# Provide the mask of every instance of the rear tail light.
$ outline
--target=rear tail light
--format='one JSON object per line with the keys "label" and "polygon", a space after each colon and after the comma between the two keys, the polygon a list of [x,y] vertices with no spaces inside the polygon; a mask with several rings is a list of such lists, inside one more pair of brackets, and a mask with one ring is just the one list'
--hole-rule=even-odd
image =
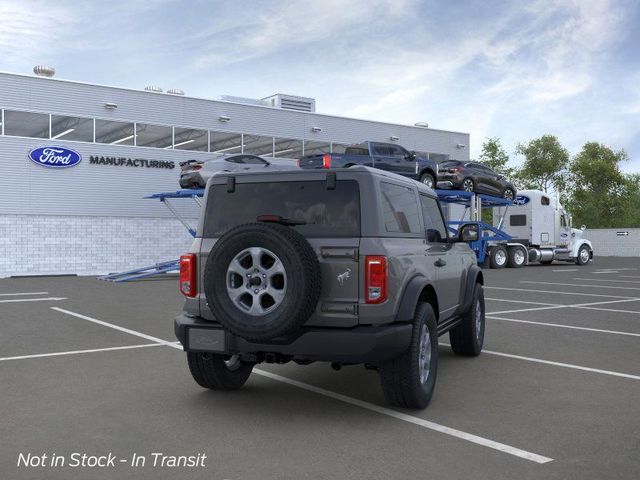
{"label": "rear tail light", "polygon": [[187,254],[181,256],[179,262],[180,269],[179,280],[180,290],[182,294],[188,297],[194,297],[197,295],[196,280],[197,265],[196,264],[196,254]]}
{"label": "rear tail light", "polygon": [[388,275],[387,268],[387,260],[385,256],[366,256],[365,261],[365,302],[368,304],[376,304],[384,302],[387,298],[387,279]]}
{"label": "rear tail light", "polygon": [[456,173],[461,171],[461,169],[459,168],[450,168],[449,171],[451,173]]}
{"label": "rear tail light", "polygon": [[203,167],[202,166],[201,164],[195,164],[197,165],[193,165],[192,168],[194,170],[199,170]]}
{"label": "rear tail light", "polygon": [[329,169],[330,167],[331,169],[331,155],[329,154],[324,154],[323,157],[323,168]]}
{"label": "rear tail light", "polygon": [[299,159],[297,159],[297,166],[300,167],[301,165],[301,160]]}

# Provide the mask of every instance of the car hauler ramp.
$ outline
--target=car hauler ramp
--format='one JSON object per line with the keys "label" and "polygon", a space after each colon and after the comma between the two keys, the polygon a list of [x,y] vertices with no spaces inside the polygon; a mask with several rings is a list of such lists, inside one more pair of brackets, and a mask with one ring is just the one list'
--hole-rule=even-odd
{"label": "car hauler ramp", "polygon": [[[149,266],[136,268],[122,272],[113,273],[98,278],[102,280],[112,281],[117,283],[142,279],[179,271],[179,259],[156,263]],[[196,236],[196,230],[175,207],[172,202],[177,199],[192,199],[198,207],[202,206],[202,198],[204,194],[204,189],[186,189],[178,191],[158,193],[143,197],[147,199],[157,199],[164,204],[176,219],[180,221],[193,238]]]}

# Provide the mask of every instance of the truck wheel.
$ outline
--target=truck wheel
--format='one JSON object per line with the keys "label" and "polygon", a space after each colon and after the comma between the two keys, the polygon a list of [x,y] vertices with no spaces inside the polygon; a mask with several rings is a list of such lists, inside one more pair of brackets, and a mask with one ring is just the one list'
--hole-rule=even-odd
{"label": "truck wheel", "polygon": [[202,387],[214,390],[221,390],[225,391],[236,390],[242,387],[249,377],[253,367],[253,363],[246,363],[240,360],[238,356],[228,356],[197,352],[188,352],[187,357],[188,365],[191,373],[195,381]]}
{"label": "truck wheel", "polygon": [[584,265],[588,263],[590,259],[590,250],[588,246],[587,245],[583,245],[578,249],[578,254],[576,258],[576,264],[579,265]]}
{"label": "truck wheel", "polygon": [[291,333],[304,324],[313,313],[319,300],[321,288],[321,275],[320,266],[315,252],[307,240],[292,228],[273,223],[251,223],[236,227],[228,231],[217,241],[208,258],[204,272],[204,290],[208,304],[214,316],[227,330],[250,341],[264,341]]}
{"label": "truck wheel", "polygon": [[423,173],[420,177],[420,182],[424,184],[428,187],[430,188],[434,188],[435,184],[435,180],[433,176],[429,173]]}
{"label": "truck wheel", "polygon": [[437,374],[438,352],[438,339],[435,312],[429,303],[420,302],[416,309],[410,346],[403,354],[395,359],[382,363],[379,368],[382,388],[386,399],[391,405],[404,408],[423,409],[428,405],[433,394]]}
{"label": "truck wheel", "polygon": [[453,351],[456,355],[467,356],[478,356],[481,352],[483,346],[485,331],[485,304],[482,284],[476,283],[470,308],[463,314],[461,323],[449,332],[451,347]]}
{"label": "truck wheel", "polygon": [[490,267],[496,269],[500,269],[505,267],[508,260],[508,256],[507,251],[505,247],[501,245],[496,245],[491,247],[490,254]]}
{"label": "truck wheel", "polygon": [[508,266],[512,268],[520,268],[524,266],[526,262],[527,253],[522,247],[516,246],[514,247],[508,247]]}

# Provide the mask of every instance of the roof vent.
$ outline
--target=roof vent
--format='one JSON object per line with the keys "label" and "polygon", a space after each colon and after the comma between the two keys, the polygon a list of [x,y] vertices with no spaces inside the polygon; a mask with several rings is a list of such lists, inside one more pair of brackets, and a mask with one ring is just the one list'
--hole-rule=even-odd
{"label": "roof vent", "polygon": [[157,86],[149,85],[151,86],[147,86],[143,89],[146,91],[160,93],[164,90],[161,87]]}
{"label": "roof vent", "polygon": [[166,92],[167,94],[183,96],[186,93],[182,90],[178,89],[170,89]]}
{"label": "roof vent", "polygon": [[271,104],[263,100],[234,96],[227,95],[223,95],[216,98],[222,101],[236,103],[252,105],[263,106],[269,106]]}
{"label": "roof vent", "polygon": [[54,68],[50,66],[42,65],[38,65],[33,68],[33,70],[34,74],[38,76],[52,78],[55,74],[55,68]]}
{"label": "roof vent", "polygon": [[272,96],[264,98],[263,100],[268,101],[271,106],[279,108],[307,112],[315,112],[315,99],[307,97],[303,97],[284,94],[276,94]]}

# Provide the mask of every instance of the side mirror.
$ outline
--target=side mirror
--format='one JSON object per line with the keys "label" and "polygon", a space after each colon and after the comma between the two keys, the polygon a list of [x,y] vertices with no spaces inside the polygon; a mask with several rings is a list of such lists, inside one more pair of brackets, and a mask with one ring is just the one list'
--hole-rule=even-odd
{"label": "side mirror", "polygon": [[412,161],[416,159],[416,154],[413,152],[409,152],[411,153],[407,153],[404,158],[406,159],[404,160]]}
{"label": "side mirror", "polygon": [[479,228],[477,224],[465,224],[460,227],[458,234],[458,241],[463,242],[468,242],[475,241],[479,239]]}

